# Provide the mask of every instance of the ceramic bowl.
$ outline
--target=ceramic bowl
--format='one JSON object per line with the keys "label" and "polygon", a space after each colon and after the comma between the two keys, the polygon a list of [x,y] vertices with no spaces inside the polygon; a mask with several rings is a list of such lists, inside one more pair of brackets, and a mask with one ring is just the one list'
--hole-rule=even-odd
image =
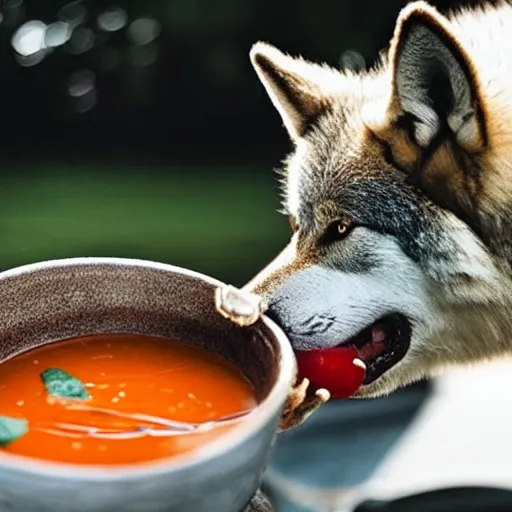
{"label": "ceramic bowl", "polygon": [[257,489],[271,451],[283,406],[296,370],[293,352],[284,334],[272,321],[264,317],[251,327],[241,329],[219,315],[214,307],[214,291],[221,283],[204,275],[164,264],[126,259],[81,258],[38,263],[0,273],[0,362],[30,348],[67,338],[96,333],[133,333],[179,339],[219,354],[239,367],[253,384],[260,405],[253,414],[224,435],[189,454],[144,464],[103,467],[52,463],[0,452],[0,511],[50,512],[241,512]]}

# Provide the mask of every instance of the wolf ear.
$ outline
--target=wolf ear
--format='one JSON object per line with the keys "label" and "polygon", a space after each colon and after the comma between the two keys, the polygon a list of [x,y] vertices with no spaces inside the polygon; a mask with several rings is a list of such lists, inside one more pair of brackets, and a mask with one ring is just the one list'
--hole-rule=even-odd
{"label": "wolf ear", "polygon": [[284,54],[271,45],[259,42],[252,47],[250,54],[251,61],[273,104],[278,111],[290,136],[294,141],[302,136],[314,124],[317,119],[331,107],[332,103],[324,83],[331,81],[334,75],[332,70],[305,61],[299,58],[294,58]]}
{"label": "wolf ear", "polygon": [[450,31],[449,21],[432,7],[423,1],[411,3],[400,12],[390,49],[393,83],[393,99],[392,108],[403,114],[409,115],[413,122],[413,138],[420,147],[426,148],[446,129],[451,131],[459,146],[469,151],[477,151],[482,149],[486,142],[486,136],[482,106],[476,74],[471,61],[454,34]]}

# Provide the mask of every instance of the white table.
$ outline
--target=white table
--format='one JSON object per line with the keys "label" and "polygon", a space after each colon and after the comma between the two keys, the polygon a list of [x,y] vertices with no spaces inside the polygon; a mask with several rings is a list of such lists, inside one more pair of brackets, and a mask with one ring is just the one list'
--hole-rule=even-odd
{"label": "white table", "polygon": [[486,485],[512,488],[512,374],[512,358],[485,364],[467,369],[450,370],[437,379],[435,392],[403,439],[389,455],[375,475],[361,491],[361,496],[373,499],[391,499],[436,488],[463,485]]}

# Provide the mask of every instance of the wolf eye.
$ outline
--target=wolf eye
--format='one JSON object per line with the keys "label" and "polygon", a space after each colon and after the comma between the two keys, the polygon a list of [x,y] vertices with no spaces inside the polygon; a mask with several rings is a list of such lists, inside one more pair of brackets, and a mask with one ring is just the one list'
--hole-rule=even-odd
{"label": "wolf eye", "polygon": [[339,222],[337,225],[338,234],[343,235],[348,231],[349,227],[348,223],[344,222]]}
{"label": "wolf eye", "polygon": [[353,227],[353,223],[351,221],[343,219],[344,220],[338,220],[330,224],[327,229],[323,238],[324,243],[335,242],[344,239],[349,233]]}

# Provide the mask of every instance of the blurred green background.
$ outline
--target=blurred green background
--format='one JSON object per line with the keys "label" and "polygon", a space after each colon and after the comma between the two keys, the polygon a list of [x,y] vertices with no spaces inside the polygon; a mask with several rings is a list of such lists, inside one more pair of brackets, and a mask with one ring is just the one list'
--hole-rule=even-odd
{"label": "blurred green background", "polygon": [[[47,2],[32,0],[3,0],[0,4],[0,94],[1,100],[0,175],[0,269],[40,260],[76,256],[115,256],[151,259],[188,267],[240,285],[269,261],[288,239],[287,222],[278,215],[279,197],[273,171],[290,147],[284,130],[249,63],[248,53],[252,43],[263,38],[287,51],[328,62],[334,66],[364,67],[370,65],[391,36],[396,13],[406,3],[402,0],[323,0],[315,3],[303,0],[158,0]],[[441,9],[454,2],[435,2]]]}
{"label": "blurred green background", "polygon": [[241,284],[278,251],[288,235],[288,224],[275,212],[277,203],[271,173],[263,168],[256,169],[240,165],[233,168],[221,164],[197,167],[169,165],[141,169],[128,166],[45,163],[20,169],[17,175],[4,178],[0,198],[0,232],[2,236],[0,255],[2,266],[10,267],[39,260],[77,256],[122,256],[160,261],[191,268],[227,281]]}

